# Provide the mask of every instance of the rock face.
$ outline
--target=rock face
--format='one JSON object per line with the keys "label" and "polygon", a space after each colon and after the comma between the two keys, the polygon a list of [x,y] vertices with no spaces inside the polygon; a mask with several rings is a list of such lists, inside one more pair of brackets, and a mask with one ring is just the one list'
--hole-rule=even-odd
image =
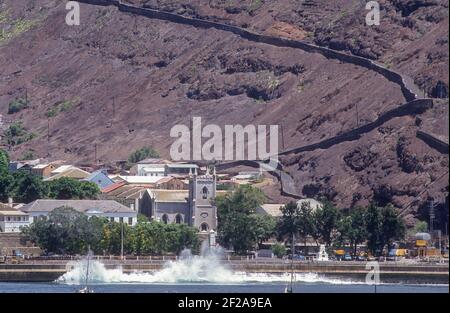
{"label": "rock face", "polygon": [[[171,143],[170,129],[177,124],[189,125],[190,117],[201,116],[204,124],[229,125],[280,125],[283,133],[279,150],[307,145],[338,135],[373,121],[385,112],[406,102],[399,87],[378,73],[303,50],[252,42],[233,34],[215,29],[205,29],[125,14],[113,8],[81,4],[81,26],[71,27],[65,24],[66,11],[63,3],[55,0],[25,1],[3,0],[0,5],[0,68],[0,112],[4,129],[14,121],[21,121],[27,130],[37,135],[32,140],[11,148],[12,157],[19,157],[31,148],[36,156],[80,162],[94,162],[94,154],[102,161],[125,159],[131,151],[144,145],[155,147],[164,157],[168,157]],[[367,11],[361,1],[352,0],[266,1],[208,1],[135,0],[127,2],[182,15],[239,26],[259,33],[299,39],[369,58],[411,76],[426,93],[437,98],[448,98],[448,3],[444,1],[381,1],[382,17],[380,27],[368,27],[364,22]],[[448,178],[439,178],[448,165],[448,155],[439,153],[415,136],[416,130],[423,130],[448,139],[448,103],[436,101],[433,108],[423,113],[407,115],[384,122],[380,127],[360,137],[323,149],[284,156],[281,161],[295,181],[298,192],[305,196],[329,198],[342,207],[367,203],[373,200],[380,202],[390,201],[400,208],[412,201],[424,187],[430,185],[428,196],[445,199]],[[28,105],[17,113],[7,114],[9,102],[28,96]],[[274,185],[275,190],[266,190],[274,202],[285,198],[274,195],[280,186]],[[415,218],[424,198],[410,210]]]}

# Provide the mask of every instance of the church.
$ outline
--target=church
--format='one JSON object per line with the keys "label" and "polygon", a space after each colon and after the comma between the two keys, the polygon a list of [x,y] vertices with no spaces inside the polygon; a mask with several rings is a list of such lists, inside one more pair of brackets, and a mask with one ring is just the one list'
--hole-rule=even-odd
{"label": "church", "polygon": [[217,231],[217,208],[213,205],[213,200],[216,196],[216,182],[217,176],[214,168],[211,169],[207,167],[205,175],[199,175],[196,169],[189,173],[189,190],[143,189],[139,195],[135,208],[138,212],[146,216],[151,220],[159,221],[167,224],[174,223],[182,224],[183,223],[196,228],[201,232],[208,232],[212,230]]}

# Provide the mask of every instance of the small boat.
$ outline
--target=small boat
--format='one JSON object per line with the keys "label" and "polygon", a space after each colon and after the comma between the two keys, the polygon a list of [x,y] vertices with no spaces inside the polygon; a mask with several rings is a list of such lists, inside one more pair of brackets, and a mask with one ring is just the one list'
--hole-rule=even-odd
{"label": "small boat", "polygon": [[91,256],[90,248],[87,257],[87,262],[85,280],[85,287],[78,290],[77,293],[94,293],[94,290],[88,287],[89,278],[90,260],[90,254]]}
{"label": "small boat", "polygon": [[77,293],[94,293],[94,291],[86,286],[86,287],[83,288],[77,291]]}

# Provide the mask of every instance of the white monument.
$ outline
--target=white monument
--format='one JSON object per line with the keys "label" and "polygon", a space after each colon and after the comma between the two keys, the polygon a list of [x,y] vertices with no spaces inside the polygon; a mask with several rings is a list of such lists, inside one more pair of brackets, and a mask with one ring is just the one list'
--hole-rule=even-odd
{"label": "white monument", "polygon": [[319,253],[317,259],[317,261],[329,261],[328,255],[325,249],[325,245],[320,245]]}

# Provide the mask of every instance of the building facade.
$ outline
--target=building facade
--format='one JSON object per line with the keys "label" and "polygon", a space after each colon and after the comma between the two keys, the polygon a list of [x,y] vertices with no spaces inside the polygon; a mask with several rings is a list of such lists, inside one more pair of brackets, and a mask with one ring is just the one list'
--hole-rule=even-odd
{"label": "building facade", "polygon": [[27,226],[30,224],[29,215],[25,213],[13,208],[9,205],[1,204],[0,202],[0,232],[5,233],[18,233],[21,231],[21,227]]}
{"label": "building facade", "polygon": [[205,175],[197,175],[196,172],[189,175],[189,190],[145,189],[139,195],[138,205],[137,203],[138,212],[148,217],[149,219],[169,224],[172,223],[185,224],[195,227],[201,232],[207,232],[217,229],[217,209],[213,204],[213,200],[216,196],[216,174],[207,171]]}
{"label": "building facade", "polygon": [[38,199],[20,208],[21,211],[24,212],[30,216],[30,222],[32,222],[39,218],[43,218],[49,215],[50,212],[59,207],[69,207],[74,209],[89,216],[95,216],[104,217],[112,221],[119,222],[123,222],[133,226],[137,223],[137,212],[126,206],[112,200],[64,200],[42,199]]}

